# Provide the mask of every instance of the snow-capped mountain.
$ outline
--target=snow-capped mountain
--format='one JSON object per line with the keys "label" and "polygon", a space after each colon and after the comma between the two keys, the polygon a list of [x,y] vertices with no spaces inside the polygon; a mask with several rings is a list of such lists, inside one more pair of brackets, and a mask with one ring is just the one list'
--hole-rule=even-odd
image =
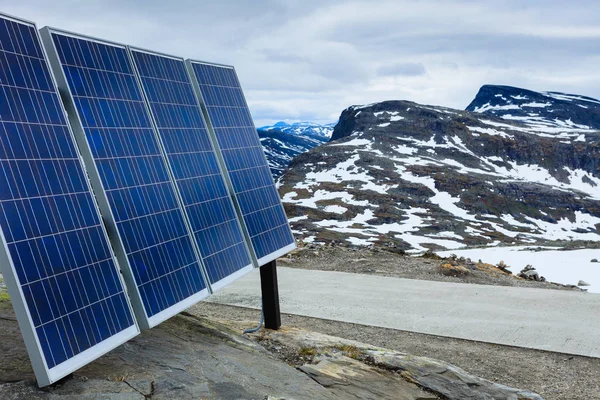
{"label": "snow-capped mountain", "polygon": [[282,131],[275,127],[270,127],[266,129],[261,128],[257,130],[272,173],[275,178],[279,177],[284,170],[288,166],[292,159],[316,146],[321,145],[330,139],[320,135],[306,135],[299,133],[291,133]]}
{"label": "snow-capped mountain", "polygon": [[555,92],[537,92],[508,86],[484,85],[479,91],[476,97],[467,108],[468,111],[496,115],[508,121],[520,122],[542,133],[554,134],[562,132],[563,128],[588,130],[593,129],[600,129],[600,101],[589,97]]}
{"label": "snow-capped mountain", "polygon": [[[594,99],[562,94],[543,94],[552,104],[544,108],[549,116],[542,114],[539,106],[529,113],[530,103],[542,103],[532,92],[514,88],[483,86],[476,100],[468,107],[481,112],[474,112],[422,105],[406,101],[390,101],[362,106],[353,106],[343,111],[330,141],[295,158],[279,181],[281,194],[294,230],[304,241],[328,242],[334,240],[356,245],[383,244],[410,251],[422,251],[428,248],[456,249],[467,245],[522,244],[547,244],[568,241],[600,241],[600,131],[593,129],[599,127]],[[579,112],[569,115],[564,110],[567,96]],[[579,107],[579,102],[589,103],[588,108]],[[505,110],[498,107],[516,105]]]}
{"label": "snow-capped mountain", "polygon": [[334,123],[322,125],[310,122],[298,122],[290,124],[283,122],[278,122],[275,125],[262,127],[258,130],[268,131],[273,130],[277,130],[284,133],[301,136],[308,136],[324,138],[324,139],[329,140],[333,132],[334,127],[336,124]]}

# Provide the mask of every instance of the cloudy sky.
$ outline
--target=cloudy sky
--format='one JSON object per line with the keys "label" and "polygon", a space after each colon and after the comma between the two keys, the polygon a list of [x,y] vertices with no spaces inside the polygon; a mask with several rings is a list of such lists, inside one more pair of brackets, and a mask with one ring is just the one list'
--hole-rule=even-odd
{"label": "cloudy sky", "polygon": [[391,99],[402,99],[457,108],[467,107],[481,85],[488,83],[518,86],[536,90],[562,91],[600,98],[600,2],[596,0],[579,1],[535,0],[474,1],[394,0],[367,1],[291,0],[170,0],[0,0],[0,11],[35,21],[39,27],[47,25],[186,57],[235,65],[258,127],[278,120],[295,121],[335,122],[343,108],[353,104],[361,104]]}

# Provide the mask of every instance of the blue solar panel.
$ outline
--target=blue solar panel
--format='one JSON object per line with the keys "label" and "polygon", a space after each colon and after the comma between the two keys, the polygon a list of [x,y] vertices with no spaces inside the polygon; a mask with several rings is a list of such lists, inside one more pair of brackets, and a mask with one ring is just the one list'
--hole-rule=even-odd
{"label": "blue solar panel", "polygon": [[236,212],[220,169],[219,163],[183,60],[142,50],[130,49],[144,91],[187,215],[198,246],[213,290],[218,289],[233,279],[252,269],[252,262]]}
{"label": "blue solar panel", "polygon": [[99,213],[69,127],[34,24],[0,16],[0,242],[0,262],[39,384],[50,384],[129,339],[139,332]]}
{"label": "blue solar panel", "polygon": [[130,268],[126,277],[131,287],[132,299],[140,325],[144,328],[152,327],[207,296],[208,292],[200,262],[163,155],[130,58],[125,46],[110,43],[44,28],[42,34],[48,46],[53,48],[49,55],[59,77],[59,86],[64,89],[77,117],[72,123],[75,133],[85,138],[87,144],[81,147],[85,157],[86,150],[93,166],[92,181],[101,186],[98,190],[101,208],[106,201],[106,209],[102,211],[116,231],[114,239],[117,257]]}
{"label": "blue solar panel", "polygon": [[295,243],[280,199],[274,183],[238,79],[234,69],[230,67],[191,61],[187,61],[195,79],[225,163],[232,186],[240,208],[259,266],[277,258],[295,248]]}

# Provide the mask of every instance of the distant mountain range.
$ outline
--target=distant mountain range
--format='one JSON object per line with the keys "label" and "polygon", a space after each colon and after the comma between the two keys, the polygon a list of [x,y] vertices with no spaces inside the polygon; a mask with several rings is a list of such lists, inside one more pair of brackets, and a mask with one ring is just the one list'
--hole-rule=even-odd
{"label": "distant mountain range", "polygon": [[264,126],[258,129],[267,131],[276,130],[289,134],[301,136],[314,136],[327,139],[328,140],[332,134],[336,123],[332,123],[323,125],[310,122],[298,122],[290,124],[283,122],[277,122],[276,124],[269,126]]}
{"label": "distant mountain range", "polygon": [[382,244],[409,251],[423,251],[427,249],[454,249],[469,245],[523,244],[534,245],[600,241],[600,101],[587,97],[553,92],[539,93],[513,87],[485,85],[465,111],[419,104],[407,101],[390,101],[346,108],[342,113],[330,141],[297,156],[279,180],[280,191],[294,230],[303,241],[338,242],[356,245]]}
{"label": "distant mountain range", "polygon": [[283,171],[294,157],[328,141],[332,135],[334,124],[322,125],[312,123],[302,122],[290,124],[283,122],[279,122],[274,125],[262,127],[257,129],[260,139],[265,151],[272,173],[275,178],[279,177]]}

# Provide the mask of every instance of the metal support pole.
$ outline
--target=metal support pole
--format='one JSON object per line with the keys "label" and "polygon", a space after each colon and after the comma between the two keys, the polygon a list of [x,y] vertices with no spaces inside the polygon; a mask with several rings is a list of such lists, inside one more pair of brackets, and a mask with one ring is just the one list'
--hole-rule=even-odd
{"label": "metal support pole", "polygon": [[278,330],[281,325],[281,320],[279,300],[278,285],[276,265],[276,261],[274,260],[260,267],[261,285],[265,328],[274,330]]}

